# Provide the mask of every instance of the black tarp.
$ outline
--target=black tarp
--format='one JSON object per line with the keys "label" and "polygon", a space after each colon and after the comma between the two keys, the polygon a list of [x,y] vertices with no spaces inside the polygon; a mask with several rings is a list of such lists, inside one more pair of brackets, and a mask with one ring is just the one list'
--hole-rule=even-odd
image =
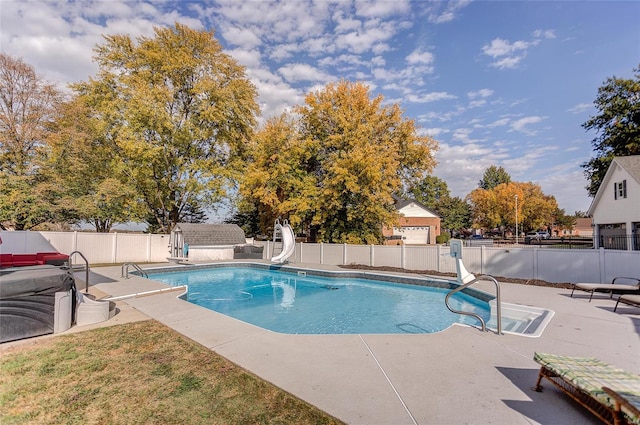
{"label": "black tarp", "polygon": [[72,273],[68,270],[52,266],[41,266],[12,268],[0,270],[0,342],[5,342],[52,333],[54,329],[55,299],[55,292],[66,292],[72,289],[72,308],[70,312],[72,319],[75,311],[75,282]]}

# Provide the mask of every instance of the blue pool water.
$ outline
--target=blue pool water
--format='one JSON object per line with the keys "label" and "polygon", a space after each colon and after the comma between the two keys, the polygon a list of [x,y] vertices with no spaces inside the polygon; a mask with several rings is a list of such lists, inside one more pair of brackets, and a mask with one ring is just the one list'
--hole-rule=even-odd
{"label": "blue pool water", "polygon": [[[291,334],[393,334],[438,332],[457,322],[478,325],[477,319],[452,313],[445,306],[444,298],[449,290],[442,288],[394,283],[368,279],[323,277],[248,267],[222,267],[218,268],[194,269],[183,272],[150,273],[149,278],[175,286],[188,285],[188,301],[201,306],[272,331]],[[459,292],[451,298],[450,303],[454,309],[474,312],[488,321],[490,317],[489,303]]]}

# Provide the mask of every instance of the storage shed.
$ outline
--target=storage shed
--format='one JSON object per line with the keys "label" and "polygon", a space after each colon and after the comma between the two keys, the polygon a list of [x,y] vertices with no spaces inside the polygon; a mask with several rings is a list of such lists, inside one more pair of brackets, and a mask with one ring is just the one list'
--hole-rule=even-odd
{"label": "storage shed", "polygon": [[176,225],[171,234],[170,243],[170,259],[197,261],[220,260],[234,259],[234,251],[239,247],[243,247],[247,245],[244,232],[238,225],[232,224],[180,223]]}

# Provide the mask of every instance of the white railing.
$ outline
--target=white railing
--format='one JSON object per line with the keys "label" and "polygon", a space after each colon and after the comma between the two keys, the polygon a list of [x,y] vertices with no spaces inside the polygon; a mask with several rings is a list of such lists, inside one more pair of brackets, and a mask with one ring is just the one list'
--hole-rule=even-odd
{"label": "white railing", "polygon": [[[559,249],[526,245],[517,247],[473,246],[464,248],[465,265],[471,273],[523,279],[536,279],[552,282],[609,282],[616,276],[640,276],[640,251],[631,251],[602,249]],[[0,253],[30,253],[56,251],[69,254],[74,251],[81,251],[92,265],[107,264],[166,262],[169,255],[169,235],[115,233],[2,231],[0,235],[3,242],[0,246]],[[386,266],[406,269],[455,273],[455,263],[449,256],[449,247],[444,245],[410,246],[402,245],[396,246],[299,243],[290,259],[292,263],[339,265],[358,264],[372,266]],[[274,250],[274,242],[254,242],[264,246],[263,259],[270,259]]]}

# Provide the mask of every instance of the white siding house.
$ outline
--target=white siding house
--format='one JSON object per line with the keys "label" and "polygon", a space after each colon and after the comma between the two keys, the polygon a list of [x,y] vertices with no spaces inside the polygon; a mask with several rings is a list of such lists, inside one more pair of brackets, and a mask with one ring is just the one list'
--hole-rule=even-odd
{"label": "white siding house", "polygon": [[607,172],[589,209],[588,214],[593,220],[595,246],[609,249],[640,250],[640,155],[635,156],[619,157],[614,158]]}

